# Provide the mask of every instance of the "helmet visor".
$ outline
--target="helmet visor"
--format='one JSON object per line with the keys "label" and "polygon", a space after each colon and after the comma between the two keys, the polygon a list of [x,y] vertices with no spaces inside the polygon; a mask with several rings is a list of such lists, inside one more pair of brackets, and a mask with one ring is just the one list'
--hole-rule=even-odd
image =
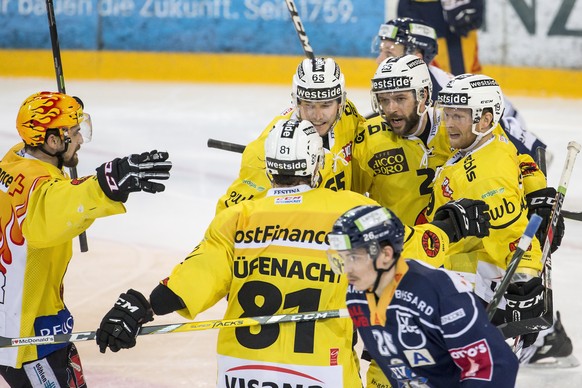
{"label": "helmet visor", "polygon": [[340,250],[328,249],[327,254],[328,260],[332,269],[334,273],[340,275],[345,272],[346,265],[352,266],[361,264],[368,260],[373,260],[372,256],[370,255],[369,250],[363,247],[359,247],[361,248],[357,248],[346,250]]}
{"label": "helmet visor", "polygon": [[344,234],[335,234],[329,233],[327,236],[329,243],[330,248],[327,251],[328,260],[332,269],[335,273],[339,275],[343,273],[344,269],[345,257],[339,252],[348,252],[351,248],[351,243],[348,235]]}

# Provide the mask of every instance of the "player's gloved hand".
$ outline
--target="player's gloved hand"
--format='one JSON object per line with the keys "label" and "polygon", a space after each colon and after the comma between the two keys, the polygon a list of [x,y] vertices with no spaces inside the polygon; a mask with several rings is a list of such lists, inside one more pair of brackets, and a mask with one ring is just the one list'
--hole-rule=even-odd
{"label": "player's gloved hand", "polygon": [[113,308],[104,316],[100,325],[96,332],[96,341],[99,347],[101,353],[105,353],[107,348],[114,352],[124,348],[130,348],[136,345],[136,337],[143,324],[153,320],[153,312],[149,302],[140,292],[130,289],[126,293],[122,293],[119,297]]}
{"label": "player's gloved hand", "polygon": [[446,232],[451,242],[456,242],[465,237],[470,236],[484,237],[489,235],[490,220],[490,216],[488,212],[489,206],[483,200],[459,199],[459,200],[448,202],[437,209],[434,216],[433,224],[439,227]]}
{"label": "player's gloved hand", "polygon": [[[544,244],[546,237],[548,226],[551,221],[551,214],[552,208],[555,202],[556,191],[555,188],[548,187],[543,189],[538,190],[526,195],[526,199],[528,208],[528,218],[530,218],[532,214],[537,214],[542,217],[542,221],[536,233],[536,236],[542,245]],[[560,245],[565,231],[564,217],[560,214],[556,226],[555,226],[553,238],[550,249],[552,253],[556,251]]]}
{"label": "player's gloved hand", "polygon": [[[545,288],[542,284],[541,278],[535,277],[526,282],[510,283],[506,291],[505,298],[507,303],[505,313],[505,318],[506,322],[517,321],[541,316],[544,311],[544,306]],[[535,342],[538,333],[536,332],[521,336],[524,348],[530,346]]]}
{"label": "player's gloved hand", "polygon": [[471,30],[477,29],[483,24],[484,4],[483,0],[441,0],[444,18],[449,25],[450,31],[458,35],[466,36]]}
{"label": "player's gloved hand", "polygon": [[105,163],[97,168],[97,178],[100,186],[103,191],[111,200],[125,202],[130,192],[142,191],[153,193],[164,191],[165,185],[151,180],[167,180],[170,176],[169,172],[172,166],[172,162],[167,160],[170,155],[166,152],[159,152],[154,150],[140,154],[135,154],[122,158],[117,158],[112,161]]}

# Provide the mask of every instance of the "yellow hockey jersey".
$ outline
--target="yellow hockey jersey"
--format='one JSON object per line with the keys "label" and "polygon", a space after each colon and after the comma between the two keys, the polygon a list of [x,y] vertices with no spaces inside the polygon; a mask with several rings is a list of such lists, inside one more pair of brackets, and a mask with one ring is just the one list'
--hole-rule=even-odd
{"label": "yellow hockey jersey", "polygon": [[355,140],[353,166],[354,164],[353,190],[362,193],[368,192],[370,197],[391,210],[407,225],[414,225],[426,223],[425,210],[429,200],[436,169],[444,164],[450,156],[450,147],[447,132],[443,129],[431,125],[432,109],[427,112],[428,118],[426,144],[423,140],[417,137],[404,138],[394,133],[387,122],[379,116],[369,119]]}
{"label": "yellow hockey jersey", "polygon": [[[433,193],[427,213],[429,221],[433,219],[435,210],[446,202],[462,198],[481,199],[490,206],[491,225],[489,237],[483,238],[470,237],[452,244],[445,260],[445,268],[456,271],[474,284],[476,294],[487,301],[491,300],[495,284],[500,281],[523,233],[528,222],[526,205],[519,157],[515,148],[504,135],[496,134],[485,144],[465,155],[459,152],[453,155],[447,163],[437,171],[433,188]],[[535,276],[542,267],[540,246],[538,240],[534,239],[529,250],[525,253],[517,271],[528,273]]]}
{"label": "yellow hockey jersey", "polygon": [[[175,267],[164,283],[185,302],[186,307],[178,312],[190,320],[228,295],[228,305],[224,319],[346,308],[347,277],[334,274],[328,262],[326,237],[336,219],[346,211],[356,206],[370,204],[376,205],[375,201],[351,191],[334,192],[324,188],[313,189],[304,185],[286,188],[270,189],[266,197],[256,200],[243,202],[219,213],[209,226],[202,241],[183,262]],[[252,377],[260,387],[267,384],[296,386],[361,387],[357,358],[352,351],[352,320],[340,318],[295,324],[278,324],[247,328],[221,329],[218,338],[218,387],[246,385]],[[408,244],[422,244],[423,228],[416,233],[407,235]],[[444,233],[432,225],[423,225],[424,229],[432,227],[445,248],[449,241]]]}
{"label": "yellow hockey jersey", "polygon": [[[0,336],[14,338],[68,333],[73,330],[73,318],[63,301],[63,279],[72,254],[72,239],[88,228],[96,218],[125,212],[124,204],[109,200],[102,191],[95,177],[71,180],[63,171],[52,165],[23,154],[22,145],[16,145],[0,160],[0,269],[2,286],[0,290]],[[28,346],[0,349],[0,364],[18,368],[25,362],[42,358],[67,344]]]}
{"label": "yellow hockey jersey", "polygon": [[[325,159],[324,167],[320,171],[323,179],[321,186],[335,191],[340,190],[350,190],[352,183],[352,173],[351,164],[353,143],[359,127],[365,121],[351,101],[347,100],[343,114],[332,130],[326,135],[327,139],[324,139]],[[273,126],[281,119],[298,119],[296,109],[289,109],[280,115],[274,118],[264,130],[259,137],[247,145],[242,155],[241,165],[238,178],[233,182],[226,192],[218,201],[216,208],[216,213],[242,201],[264,197],[271,185],[266,173],[264,143]]]}

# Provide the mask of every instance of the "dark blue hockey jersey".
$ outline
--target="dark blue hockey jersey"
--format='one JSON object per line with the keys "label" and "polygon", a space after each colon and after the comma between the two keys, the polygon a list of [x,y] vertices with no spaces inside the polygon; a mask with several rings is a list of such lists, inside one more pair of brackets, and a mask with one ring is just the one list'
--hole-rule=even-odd
{"label": "dark blue hockey jersey", "polygon": [[476,387],[493,386],[497,388],[514,387],[518,368],[518,361],[498,329],[488,321],[486,312],[471,291],[470,285],[453,273],[440,269],[435,269],[415,260],[398,260],[394,280],[388,285],[379,299],[372,293],[358,292],[350,285],[346,298],[348,309],[368,351],[389,379],[393,387],[413,386],[442,387]]}

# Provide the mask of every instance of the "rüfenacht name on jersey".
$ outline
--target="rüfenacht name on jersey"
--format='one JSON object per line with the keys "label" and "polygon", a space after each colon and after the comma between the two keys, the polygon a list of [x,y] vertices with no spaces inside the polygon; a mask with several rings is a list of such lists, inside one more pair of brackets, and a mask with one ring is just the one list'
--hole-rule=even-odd
{"label": "r\u00fcfenacht name on jersey", "polygon": [[328,265],[315,262],[306,263],[300,260],[295,260],[283,258],[261,256],[247,259],[245,256],[238,256],[234,262],[233,276],[242,279],[250,277],[253,273],[280,278],[306,279],[311,281],[335,283],[339,282],[340,276],[336,275]]}

